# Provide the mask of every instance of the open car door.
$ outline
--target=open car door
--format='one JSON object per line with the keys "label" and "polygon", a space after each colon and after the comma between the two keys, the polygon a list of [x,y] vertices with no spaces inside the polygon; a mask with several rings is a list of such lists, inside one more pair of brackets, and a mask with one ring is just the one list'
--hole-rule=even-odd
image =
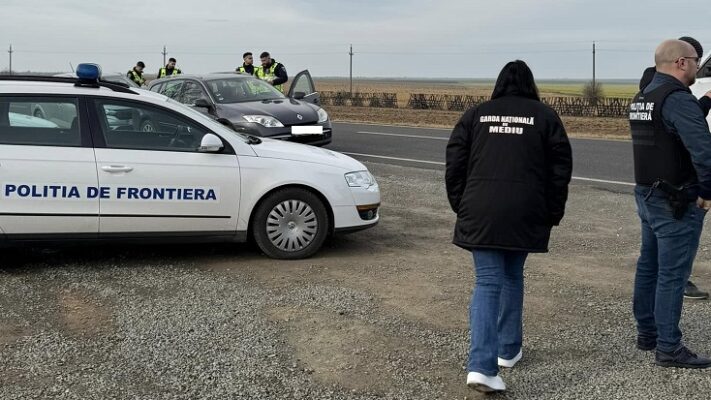
{"label": "open car door", "polygon": [[305,70],[298,73],[293,80],[287,95],[288,97],[318,105],[320,105],[320,95],[316,90],[311,76],[308,70]]}

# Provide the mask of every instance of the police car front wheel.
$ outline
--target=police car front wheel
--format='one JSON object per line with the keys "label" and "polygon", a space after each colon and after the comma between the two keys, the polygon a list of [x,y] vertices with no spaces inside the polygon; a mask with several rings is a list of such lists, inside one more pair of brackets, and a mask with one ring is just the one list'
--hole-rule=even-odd
{"label": "police car front wheel", "polygon": [[297,259],[309,257],[320,249],[329,231],[329,218],[324,204],[317,196],[307,190],[295,188],[288,188],[276,192],[268,196],[257,208],[252,225],[252,234],[259,248],[269,257],[281,259]]}

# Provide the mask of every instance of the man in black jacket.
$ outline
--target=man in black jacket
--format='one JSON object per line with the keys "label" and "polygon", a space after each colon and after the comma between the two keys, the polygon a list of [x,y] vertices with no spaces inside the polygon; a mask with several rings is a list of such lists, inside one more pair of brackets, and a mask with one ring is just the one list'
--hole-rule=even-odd
{"label": "man in black jacket", "polygon": [[134,82],[139,86],[144,86],[146,82],[145,77],[144,79],[142,75],[145,65],[142,61],[138,61],[136,65],[132,69],[128,71],[127,76],[130,79]]}
{"label": "man in black jacket", "polygon": [[655,51],[656,72],[652,80],[631,102],[629,117],[634,155],[635,197],[641,225],[641,246],[635,275],[633,309],[637,325],[637,347],[644,351],[655,351],[655,364],[664,367],[691,368],[711,368],[711,359],[697,355],[684,345],[679,324],[683,308],[684,287],[688,280],[697,251],[706,213],[711,207],[711,136],[709,128],[698,101],[688,89],[695,81],[700,59],[693,46],[681,40],[668,40],[661,43]]}
{"label": "man in black jacket", "polygon": [[237,68],[236,67],[236,72],[241,73],[246,73],[252,75],[254,75],[255,71],[255,68],[253,64],[253,54],[250,52],[245,52],[243,55],[243,65]]}
{"label": "man in black jacket", "polygon": [[180,74],[183,72],[178,68],[176,66],[176,62],[177,62],[175,58],[171,57],[168,63],[165,67],[161,67],[157,75],[158,79],[166,77],[175,76]]}
{"label": "man in black jacket", "polygon": [[283,84],[288,81],[288,76],[284,65],[271,58],[270,53],[264,51],[260,56],[261,66],[257,67],[254,74],[257,78],[268,82],[274,86],[277,89],[282,92],[284,91]]}
{"label": "man in black jacket", "polygon": [[[701,300],[705,300],[709,298],[709,293],[701,290],[692,282],[689,280],[685,286],[684,297],[688,299]],[[641,92],[652,80],[656,72],[656,67],[652,66],[647,68],[644,72],[640,81],[639,88]],[[693,46],[700,60],[703,56],[703,47],[696,39],[687,36],[679,37],[679,40],[686,42]],[[711,90],[704,95],[698,100],[704,114],[706,117],[711,109]]]}

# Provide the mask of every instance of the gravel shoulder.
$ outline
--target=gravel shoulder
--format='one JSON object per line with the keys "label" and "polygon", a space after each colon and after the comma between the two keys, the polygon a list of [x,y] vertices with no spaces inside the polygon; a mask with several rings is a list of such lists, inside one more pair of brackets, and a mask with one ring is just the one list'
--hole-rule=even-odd
{"label": "gravel shoulder", "polygon": [[[464,385],[468,339],[467,310],[473,279],[470,255],[450,244],[454,215],[448,210],[441,171],[369,163],[383,190],[383,220],[375,229],[332,238],[315,258],[291,262],[268,260],[248,245],[108,246],[4,251],[0,264],[0,398],[5,399],[299,399],[483,399]],[[653,365],[653,355],[635,350],[631,298],[634,265],[640,238],[632,195],[575,184],[571,189],[568,211],[562,225],[553,232],[551,254],[530,256],[526,269],[524,357],[514,370],[502,372],[510,391],[499,399],[661,399],[694,398],[711,390],[710,372],[658,368]],[[711,302],[686,302],[682,324],[690,348],[711,354],[711,336],[707,330],[711,314]],[[711,288],[711,256],[708,233],[704,233],[693,277],[701,288]]]}

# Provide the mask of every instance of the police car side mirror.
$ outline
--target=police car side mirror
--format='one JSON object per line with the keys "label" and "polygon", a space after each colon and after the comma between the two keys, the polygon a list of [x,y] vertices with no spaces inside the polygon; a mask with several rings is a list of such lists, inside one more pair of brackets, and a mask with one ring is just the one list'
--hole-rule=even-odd
{"label": "police car side mirror", "polygon": [[305,92],[294,92],[293,97],[295,99],[300,100],[304,98],[305,98],[306,94]]}
{"label": "police car side mirror", "polygon": [[200,145],[197,152],[208,153],[213,153],[218,152],[223,149],[224,145],[221,139],[215,135],[211,133],[206,133],[203,137]]}

